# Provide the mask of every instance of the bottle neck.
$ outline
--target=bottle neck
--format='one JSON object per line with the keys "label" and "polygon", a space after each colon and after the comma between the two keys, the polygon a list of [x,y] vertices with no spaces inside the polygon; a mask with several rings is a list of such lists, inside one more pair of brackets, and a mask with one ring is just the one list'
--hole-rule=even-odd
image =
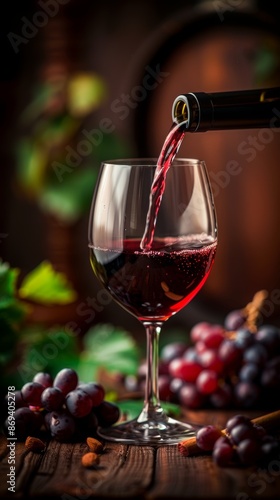
{"label": "bottle neck", "polygon": [[280,126],[280,88],[273,88],[213,93],[198,92],[179,95],[174,101],[172,109],[172,117],[174,122],[179,123],[186,122],[186,130],[190,132],[201,132],[211,130],[244,129],[249,128],[272,128]]}

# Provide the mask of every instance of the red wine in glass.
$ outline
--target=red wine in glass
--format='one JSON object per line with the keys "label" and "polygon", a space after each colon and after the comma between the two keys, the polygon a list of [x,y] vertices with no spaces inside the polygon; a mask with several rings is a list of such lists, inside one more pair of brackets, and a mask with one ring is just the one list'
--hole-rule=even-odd
{"label": "red wine in glass", "polygon": [[175,241],[170,240],[162,241],[155,240],[153,250],[142,252],[140,245],[140,240],[122,240],[122,251],[112,249],[91,249],[91,263],[96,275],[102,283],[110,292],[113,298],[122,306],[141,321],[151,320],[165,321],[189,303],[206,281],[214,261],[216,250],[216,243],[210,238],[203,241],[198,241],[194,239]]}
{"label": "red wine in glass", "polygon": [[158,343],[162,325],[189,303],[202,287],[208,277],[214,262],[217,243],[217,231],[215,207],[205,164],[201,161],[175,158],[185,133],[185,127],[181,124],[172,126],[158,159],[127,159],[103,162],[93,197],[89,223],[89,237],[90,259],[93,270],[100,283],[106,288],[114,300],[143,324],[147,339],[147,367],[146,388],[143,408],[138,418],[107,428],[98,430],[100,436],[111,441],[138,444],[176,444],[180,439],[195,435],[196,426],[176,420],[167,415],[159,401],[158,386]]}

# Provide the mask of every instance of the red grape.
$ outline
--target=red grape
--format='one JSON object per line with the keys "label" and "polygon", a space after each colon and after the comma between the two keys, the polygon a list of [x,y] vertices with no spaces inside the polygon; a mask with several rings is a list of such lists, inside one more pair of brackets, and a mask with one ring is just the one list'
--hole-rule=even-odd
{"label": "red grape", "polygon": [[211,325],[209,322],[199,322],[193,326],[190,332],[190,337],[193,343],[196,343],[203,338],[204,334],[207,333]]}
{"label": "red grape", "polygon": [[220,325],[216,325],[214,324],[209,327],[208,331],[205,332],[202,338],[202,340],[207,347],[211,349],[217,349],[224,340],[225,338],[224,332],[225,332],[224,328]]}
{"label": "red grape", "polygon": [[222,433],[220,429],[213,425],[207,425],[209,426],[205,426],[198,430],[196,437],[196,442],[198,446],[202,449],[206,451],[212,451],[214,447],[215,442],[222,436]]}
{"label": "red grape", "polygon": [[202,367],[196,362],[182,358],[176,358],[171,361],[169,368],[169,372],[172,377],[180,378],[187,382],[195,382],[199,374],[202,370]]}
{"label": "red grape", "polygon": [[212,370],[208,370],[204,369],[198,376],[196,382],[197,389],[203,394],[206,395],[206,394],[210,394],[217,390],[218,386],[218,378],[217,373]]}

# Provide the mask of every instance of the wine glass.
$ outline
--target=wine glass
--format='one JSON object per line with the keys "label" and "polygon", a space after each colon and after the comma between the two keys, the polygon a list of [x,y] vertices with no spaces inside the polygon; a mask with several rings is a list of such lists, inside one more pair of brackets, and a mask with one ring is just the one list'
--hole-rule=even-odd
{"label": "wine glass", "polygon": [[108,161],[102,163],[92,202],[89,223],[89,244],[91,265],[96,276],[115,301],[144,325],[147,339],[147,371],[145,397],[143,409],[138,418],[98,430],[99,435],[111,441],[136,444],[175,444],[179,439],[195,435],[197,428],[191,424],[178,421],[168,416],[161,406],[158,393],[158,345],[162,324],[188,304],[201,288],[209,275],[215,257],[217,242],[217,227],[214,203],[205,163],[195,159],[175,159],[168,170],[153,230],[152,239],[148,248],[143,248],[143,236],[146,231],[147,217],[150,205],[150,194],[153,183],[157,160],[145,158]]}

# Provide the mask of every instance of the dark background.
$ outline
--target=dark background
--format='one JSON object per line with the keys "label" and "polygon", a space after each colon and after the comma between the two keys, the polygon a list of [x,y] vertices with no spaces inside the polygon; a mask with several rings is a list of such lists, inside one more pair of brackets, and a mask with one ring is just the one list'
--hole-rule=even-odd
{"label": "dark background", "polygon": [[[8,2],[1,20],[2,51],[1,66],[1,166],[0,254],[3,260],[27,273],[44,259],[50,258],[58,268],[63,266],[64,255],[56,262],[47,243],[49,227],[37,204],[21,195],[15,183],[15,153],[19,136],[19,116],[30,100],[34,86],[53,70],[57,62],[64,64],[69,75],[81,71],[93,71],[102,76],[108,87],[107,99],[91,117],[93,125],[98,124],[103,117],[110,117],[114,123],[117,134],[128,146],[129,155],[157,155],[171,123],[171,103],[178,93],[193,91],[216,91],[275,86],[279,84],[278,58],[275,71],[256,77],[252,68],[256,61],[256,53],[265,41],[275,54],[279,54],[279,16],[275,11],[275,2],[199,1],[122,0],[97,2],[90,0],[70,0],[63,5],[56,1],[59,12],[26,43],[21,43],[16,54],[8,37],[11,32],[22,36],[23,17],[29,20],[42,8],[42,4],[34,1]],[[280,289],[279,249],[280,197],[279,140],[273,140],[257,153],[256,166],[237,154],[238,143],[248,139],[249,131],[212,133],[186,140],[181,155],[199,156],[205,159],[214,181],[230,159],[239,159],[243,173],[220,190],[216,200],[219,224],[220,242],[217,259],[208,283],[189,307],[170,320],[170,326],[189,326],[199,320],[221,320],[227,311],[245,305],[258,289],[267,289],[272,306],[268,317],[269,321],[279,321],[279,305],[273,292]],[[82,301],[88,296],[95,297],[100,288],[93,276],[89,265],[87,247],[87,226],[87,211],[70,232],[70,245],[73,256],[72,267]],[[123,94],[130,94],[136,85],[141,85],[146,66],[158,67],[170,74],[166,81],[130,112],[125,120],[111,110],[112,102]],[[95,316],[94,322],[111,321],[127,326],[136,332],[141,326],[117,306],[110,304]],[[58,230],[55,234],[56,241],[63,237]]]}

